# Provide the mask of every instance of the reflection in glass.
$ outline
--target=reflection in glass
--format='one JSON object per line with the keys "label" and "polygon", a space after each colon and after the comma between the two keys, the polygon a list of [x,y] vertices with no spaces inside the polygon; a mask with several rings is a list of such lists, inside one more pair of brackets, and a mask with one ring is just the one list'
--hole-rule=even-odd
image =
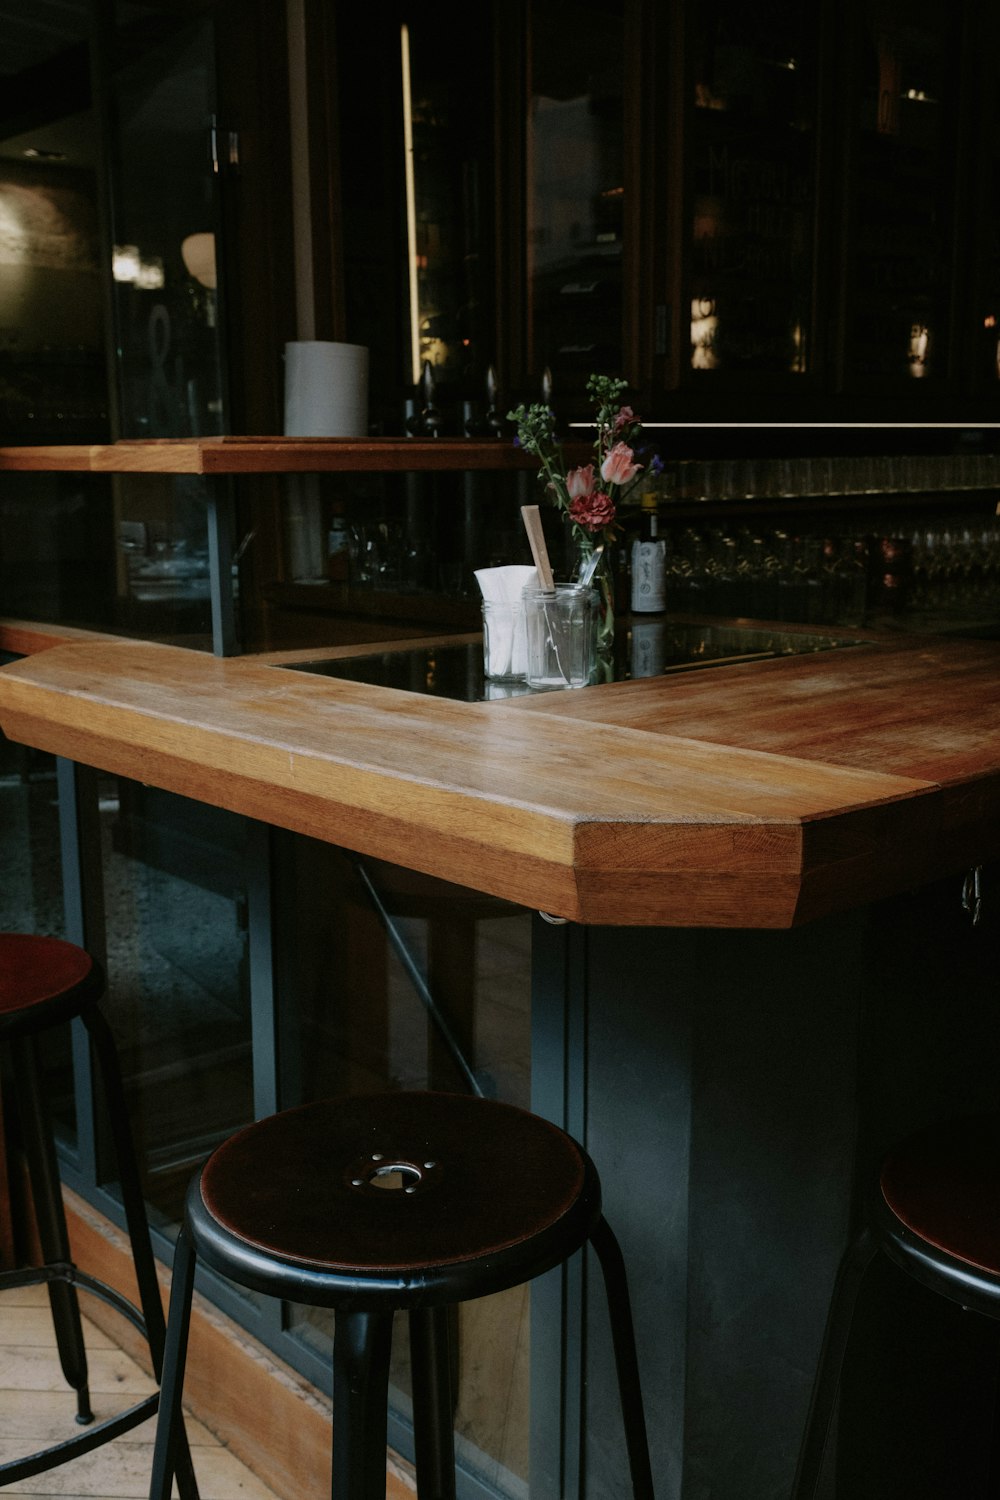
{"label": "reflection in glass", "polygon": [[817,12],[786,2],[770,8],[766,16],[729,0],[711,0],[697,8],[692,45],[694,76],[693,151],[694,193],[689,274],[692,312],[690,366],[697,370],[734,370],[802,374],[810,369],[811,294],[814,256]]}
{"label": "reflection in glass", "polygon": [[100,812],[107,929],[109,1016],[118,1040],[146,1198],[158,1217],[169,1224],[179,1220],[185,1187],[197,1164],[224,1138],[252,1118],[253,1109],[242,820],[222,811],[109,776],[101,781]]}
{"label": "reflection in glass", "polygon": [[197,476],[8,472],[0,476],[0,591],[6,616],[173,641],[198,649],[211,649],[212,630],[208,545],[208,486],[215,481]]}
{"label": "reflection in glass", "polygon": [[121,392],[121,435],[127,437],[198,436],[226,431],[215,269],[216,188],[209,148],[215,117],[214,46],[210,20],[183,21],[151,31],[147,16],[139,14],[121,24],[122,55],[129,59],[116,70],[112,79],[117,115],[117,177],[114,196],[115,294]]}
{"label": "reflection in glass", "polygon": [[5,616],[103,629],[112,628],[114,605],[114,549],[108,477],[88,474],[11,472],[0,475],[0,591]]}
{"label": "reflection in glass", "polygon": [[955,56],[954,18],[947,7],[913,7],[896,0],[887,0],[865,11],[854,72],[861,81],[856,102],[857,146],[851,178],[853,259],[848,338],[848,363],[854,375],[888,379],[931,379],[942,374],[948,357],[945,340],[955,173],[946,168],[956,105],[947,62]]}
{"label": "reflection in glass", "polygon": [[532,8],[531,20],[528,137],[528,260],[530,315],[529,367],[540,375],[547,366],[558,373],[560,383],[579,389],[592,370],[620,369],[622,359],[622,257],[625,210],[623,127],[623,32],[621,3],[582,6],[561,2]]}
{"label": "reflection in glass", "polygon": [[[9,741],[0,732],[0,837],[2,844],[3,877],[0,881],[0,930],[65,938],[56,774],[54,757]],[[73,1142],[76,1130],[70,1027],[57,1027],[46,1033],[41,1042],[46,1094],[60,1138]],[[0,655],[0,664],[9,658]]]}
{"label": "reflection in glass", "polygon": [[208,528],[208,487],[213,481],[200,476],[117,475],[111,492],[117,532],[116,623],[123,629],[146,638],[167,637],[190,646],[209,648],[212,634]]}
{"label": "reflection in glass", "polygon": [[[483,321],[488,259],[483,218],[489,199],[484,174],[489,158],[483,133],[490,118],[488,91],[488,12],[472,7],[452,8],[422,7],[400,31],[403,181],[405,185],[410,323],[410,378],[415,386],[427,361],[438,379],[453,383],[474,374],[481,380],[494,355]],[[462,59],[462,67],[454,67],[456,52]]]}
{"label": "reflection in glass", "polygon": [[0,244],[3,250],[0,289],[0,440],[10,443],[45,443],[61,437],[100,441],[107,436],[107,407],[102,344],[101,289],[96,177],[83,144],[90,140],[90,115],[59,123],[75,147],[74,159],[23,159],[34,132],[4,144],[5,159],[0,159]]}

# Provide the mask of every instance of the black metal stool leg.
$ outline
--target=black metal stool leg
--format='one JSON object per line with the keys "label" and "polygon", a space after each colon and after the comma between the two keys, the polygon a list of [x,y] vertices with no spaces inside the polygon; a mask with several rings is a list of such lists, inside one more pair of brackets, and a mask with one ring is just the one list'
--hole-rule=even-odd
{"label": "black metal stool leg", "polygon": [[842,1368],[856,1305],[864,1274],[877,1252],[877,1245],[869,1230],[865,1229],[847,1249],[840,1264],[831,1301],[792,1492],[792,1500],[811,1500],[819,1480],[824,1453],[836,1405]]}
{"label": "black metal stool leg", "polygon": [[598,1256],[604,1278],[610,1318],[614,1353],[634,1500],[655,1500],[631,1309],[624,1260],[618,1241],[603,1216],[592,1233],[590,1242]]}
{"label": "black metal stool leg", "polygon": [[[99,1065],[104,1088],[105,1102],[115,1150],[123,1204],[148,1344],[155,1377],[159,1383],[162,1377],[166,1328],[139,1171],[134,1149],[117,1050],[109,1024],[99,1009],[92,1009],[83,1016]],[[175,1438],[174,1466],[181,1500],[198,1500],[198,1491],[185,1430],[181,1420]]]}
{"label": "black metal stool leg", "polygon": [[182,1395],[188,1342],[196,1256],[185,1226],[182,1226],[176,1243],[168,1320],[150,1490],[150,1500],[170,1500],[175,1464],[186,1455],[188,1465],[190,1460],[183,1424]]}
{"label": "black metal stool leg", "polygon": [[445,1307],[412,1310],[409,1315],[414,1434],[418,1500],[455,1500],[455,1470],[449,1329],[449,1309]]}
{"label": "black metal stool leg", "polygon": [[[47,1264],[69,1264],[71,1257],[51,1122],[39,1082],[36,1038],[29,1036],[10,1041],[19,1115],[32,1192],[34,1211],[43,1260]],[[77,1423],[88,1424],[94,1420],[89,1395],[86,1355],[76,1290],[65,1282],[49,1282],[48,1291],[60,1362],[65,1378],[77,1397]]]}
{"label": "black metal stool leg", "polygon": [[391,1349],[392,1313],[338,1311],[335,1316],[333,1362],[334,1366],[332,1500],[384,1500],[386,1488],[386,1465],[389,1361]]}
{"label": "black metal stool leg", "polygon": [[128,1119],[127,1109],[117,1052],[107,1021],[98,1011],[92,1011],[83,1017],[97,1056],[117,1163],[122,1199],[138,1285],[140,1304],[145,1322],[154,1372],[158,1380],[161,1374],[166,1326],[160,1297],[139,1174]]}

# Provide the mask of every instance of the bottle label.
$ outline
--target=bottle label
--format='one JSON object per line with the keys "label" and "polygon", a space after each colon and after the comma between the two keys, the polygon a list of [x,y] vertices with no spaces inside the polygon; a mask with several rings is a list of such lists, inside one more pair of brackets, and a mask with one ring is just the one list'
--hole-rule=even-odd
{"label": "bottle label", "polygon": [[666,544],[663,538],[651,541],[635,541],[632,548],[632,567],[631,610],[641,612],[656,612],[665,609]]}

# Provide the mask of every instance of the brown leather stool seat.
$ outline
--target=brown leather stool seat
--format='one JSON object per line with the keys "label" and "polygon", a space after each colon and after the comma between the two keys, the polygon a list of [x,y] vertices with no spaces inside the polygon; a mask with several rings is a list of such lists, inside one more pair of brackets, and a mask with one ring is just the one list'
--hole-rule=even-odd
{"label": "brown leather stool seat", "polygon": [[[0,1290],[37,1283],[47,1283],[60,1364],[67,1382],[76,1391],[76,1421],[87,1430],[32,1454],[0,1464],[0,1485],[21,1481],[73,1459],[130,1430],[156,1412],[158,1393],[96,1424],[89,1399],[87,1362],[77,1296],[79,1286],[115,1308],[146,1336],[156,1376],[162,1369],[165,1328],[149,1234],[113,1035],[97,1004],[105,989],[102,969],[83,948],[60,939],[22,933],[0,933],[0,1042],[8,1050],[19,1139],[23,1147],[42,1264],[0,1273]],[[138,1308],[110,1286],[76,1268],[71,1259],[53,1131],[41,1081],[37,1042],[40,1033],[79,1017],[89,1033],[103,1088],[141,1304]],[[184,1500],[198,1500],[182,1426],[178,1432],[178,1481]]]}
{"label": "brown leather stool seat", "polygon": [[455,1490],[446,1310],[450,1305],[523,1283],[560,1264],[589,1241],[598,1253],[607,1288],[634,1495],[653,1495],[624,1265],[616,1241],[601,1215],[600,1185],[594,1165],[579,1145],[557,1127],[526,1111],[480,1098],[429,1092],[401,1092],[327,1099],[271,1116],[239,1132],[216,1150],[190,1186],[175,1263],[151,1496],[167,1500],[172,1470],[172,1424],[179,1412],[195,1260],[256,1292],[334,1310],[333,1489],[334,1500],[369,1500],[385,1494],[388,1373],[393,1311],[409,1310],[418,1496],[446,1500]]}
{"label": "brown leather stool seat", "polygon": [[1000,1319],[1000,1114],[957,1118],[915,1134],[887,1154],[864,1227],[843,1257],[831,1305],[792,1500],[807,1500],[817,1492],[823,1455],[837,1399],[840,1374],[863,1276],[874,1256],[880,1252],[926,1287],[967,1309]]}

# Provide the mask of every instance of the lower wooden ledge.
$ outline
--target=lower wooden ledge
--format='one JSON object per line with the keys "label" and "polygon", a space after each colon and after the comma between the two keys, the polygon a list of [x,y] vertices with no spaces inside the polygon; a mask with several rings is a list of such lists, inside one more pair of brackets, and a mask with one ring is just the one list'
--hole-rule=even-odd
{"label": "lower wooden ledge", "polygon": [[[304,1494],[329,1492],[331,1435],[330,1402],[324,1395],[196,1293],[192,1313],[189,1356],[185,1382],[185,1405],[282,1500],[298,1500]],[[77,1266],[110,1284],[132,1301],[138,1297],[126,1236],[80,1197],[64,1189],[72,1253]],[[140,1334],[104,1304],[88,1296],[85,1313],[148,1371],[149,1357]],[[416,1488],[412,1468],[391,1452],[387,1459],[387,1500],[411,1500]],[[164,1305],[169,1293],[169,1272],[158,1266]]]}
{"label": "lower wooden ledge", "polygon": [[106,642],[123,639],[116,635],[100,631],[51,623],[28,621],[0,616],[0,650],[17,655],[30,655],[56,646],[84,641]]}

